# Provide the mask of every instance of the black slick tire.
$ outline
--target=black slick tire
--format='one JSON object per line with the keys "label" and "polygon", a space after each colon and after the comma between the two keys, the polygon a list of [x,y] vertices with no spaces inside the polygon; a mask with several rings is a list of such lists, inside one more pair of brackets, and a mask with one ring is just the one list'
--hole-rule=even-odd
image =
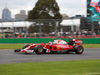
{"label": "black slick tire", "polygon": [[37,45],[34,49],[35,49],[35,53],[38,54],[43,54],[44,50],[42,46],[41,45]]}
{"label": "black slick tire", "polygon": [[84,50],[83,46],[79,45],[80,46],[76,46],[74,50],[76,54],[81,54],[85,51]]}

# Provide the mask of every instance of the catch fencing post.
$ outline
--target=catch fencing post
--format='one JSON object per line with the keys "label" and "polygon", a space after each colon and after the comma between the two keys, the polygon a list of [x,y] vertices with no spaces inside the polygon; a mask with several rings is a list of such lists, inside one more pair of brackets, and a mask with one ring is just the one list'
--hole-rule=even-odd
{"label": "catch fencing post", "polygon": [[41,22],[39,22],[39,27],[40,39],[41,37],[41,30],[42,32],[41,26]]}
{"label": "catch fencing post", "polygon": [[91,27],[92,31],[91,29],[92,34],[92,38],[94,38],[94,22],[92,22],[92,29]]}
{"label": "catch fencing post", "polygon": [[54,22],[56,23],[55,26],[55,35],[57,38],[57,34],[58,32],[57,27],[59,22],[58,21]]}
{"label": "catch fencing post", "polygon": [[74,37],[74,20],[72,18],[72,28],[71,26],[72,34],[73,39]]}
{"label": "catch fencing post", "polygon": [[1,21],[2,27],[2,38],[4,38],[4,32],[3,27],[3,23]]}

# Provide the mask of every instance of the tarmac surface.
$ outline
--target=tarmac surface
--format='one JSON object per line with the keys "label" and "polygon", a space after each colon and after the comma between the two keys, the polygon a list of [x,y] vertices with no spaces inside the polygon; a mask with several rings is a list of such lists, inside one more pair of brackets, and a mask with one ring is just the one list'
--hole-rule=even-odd
{"label": "tarmac surface", "polygon": [[14,50],[0,50],[0,64],[4,64],[17,63],[33,62],[41,62],[56,61],[60,61],[75,60],[80,60],[95,59],[100,59],[100,48],[85,48],[85,50],[83,54],[77,54],[73,53],[67,54],[44,54],[40,55],[34,54],[28,54],[18,53],[14,53]]}

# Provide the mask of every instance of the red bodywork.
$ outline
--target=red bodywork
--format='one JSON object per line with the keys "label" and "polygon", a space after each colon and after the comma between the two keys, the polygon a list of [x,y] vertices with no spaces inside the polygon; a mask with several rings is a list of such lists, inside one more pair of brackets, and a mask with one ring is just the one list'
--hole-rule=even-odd
{"label": "red bodywork", "polygon": [[[24,49],[23,49],[19,52],[23,52],[26,53],[31,52],[29,53],[33,52],[32,49],[32,47],[34,51],[34,49],[37,45],[41,45],[46,51],[46,52],[55,51],[60,51],[69,50],[73,50],[74,48],[74,46],[69,44],[67,43],[69,42],[65,42],[68,44],[58,44],[60,43],[56,44],[53,44],[49,43],[45,44],[41,43],[43,44],[35,44],[29,45]],[[78,39],[73,39],[72,42],[75,42],[75,45],[82,45],[82,40]]]}
{"label": "red bodywork", "polygon": [[46,44],[43,46],[47,49],[55,51],[61,51],[71,49],[73,49],[73,46],[71,45],[57,44],[55,44],[49,45],[51,44]]}

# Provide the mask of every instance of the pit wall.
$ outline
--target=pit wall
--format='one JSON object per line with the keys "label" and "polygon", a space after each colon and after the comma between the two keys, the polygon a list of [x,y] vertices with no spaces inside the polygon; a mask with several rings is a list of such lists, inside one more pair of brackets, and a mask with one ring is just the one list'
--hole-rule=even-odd
{"label": "pit wall", "polygon": [[[1,38],[0,41],[0,43],[47,43],[51,41],[52,43],[53,39],[51,38]],[[87,38],[89,39],[80,39],[83,40],[83,44],[100,44],[100,38],[89,38],[91,39]],[[66,38],[67,39],[62,39],[68,42],[70,40]]]}

